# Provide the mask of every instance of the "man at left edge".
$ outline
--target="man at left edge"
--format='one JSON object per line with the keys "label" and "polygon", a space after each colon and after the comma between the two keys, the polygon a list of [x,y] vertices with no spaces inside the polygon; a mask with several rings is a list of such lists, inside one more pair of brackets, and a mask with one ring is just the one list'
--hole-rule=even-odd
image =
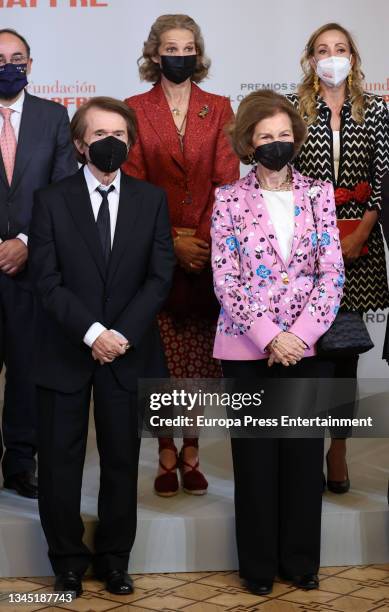
{"label": "man at left edge", "polygon": [[31,377],[31,370],[36,304],[29,279],[29,228],[35,191],[76,172],[77,164],[70,138],[69,120],[66,109],[57,103],[30,95],[26,90],[27,78],[32,66],[30,46],[24,37],[12,29],[0,29],[0,276],[0,326],[2,330],[1,352],[6,368],[2,430],[5,450],[2,463],[5,488],[14,490],[24,497],[37,498],[37,488],[35,455],[37,450],[36,429],[36,405],[35,386]]}

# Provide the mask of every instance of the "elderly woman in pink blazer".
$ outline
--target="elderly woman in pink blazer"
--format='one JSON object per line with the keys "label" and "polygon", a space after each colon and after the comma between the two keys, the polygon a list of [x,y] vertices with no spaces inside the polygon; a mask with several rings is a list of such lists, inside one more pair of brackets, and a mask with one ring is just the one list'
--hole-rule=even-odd
{"label": "elderly woman in pink blazer", "polygon": [[[294,170],[290,163],[304,141],[306,128],[299,115],[285,98],[271,91],[259,91],[251,94],[241,102],[231,133],[233,147],[243,163],[256,163],[246,177],[217,190],[212,222],[212,260],[215,291],[221,306],[214,348],[214,357],[221,359],[224,377],[237,378],[280,377],[309,378],[333,377],[332,363],[316,355],[316,343],[331,325],[339,308],[344,280],[344,269],[336,220],[333,188],[331,184],[304,177]],[[320,539],[323,449],[323,438],[232,438],[235,481],[236,528],[240,573],[251,593],[262,594],[270,593],[276,574],[303,589],[317,588],[320,557]]]}

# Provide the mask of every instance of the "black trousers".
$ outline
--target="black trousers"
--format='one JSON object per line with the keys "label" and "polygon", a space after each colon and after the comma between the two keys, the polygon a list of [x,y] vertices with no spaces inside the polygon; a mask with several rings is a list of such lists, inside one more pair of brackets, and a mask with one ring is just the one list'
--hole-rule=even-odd
{"label": "black trousers", "polygon": [[[342,384],[342,389],[349,401],[330,410],[331,416],[335,418],[354,418],[357,411],[356,405],[357,399],[357,375],[359,355],[351,355],[353,356],[333,358],[332,360],[334,368],[334,405],[339,395],[336,379],[338,379],[338,384]],[[352,428],[348,427],[329,427],[331,438],[336,439],[344,439],[348,437],[352,434]],[[341,383],[339,379],[343,379]]]}
{"label": "black trousers", "polygon": [[[119,386],[109,365],[97,366],[89,386],[73,394],[66,394],[38,387],[39,415],[39,508],[42,525],[49,545],[49,556],[55,575],[68,570],[84,573],[92,560],[96,574],[103,574],[112,569],[127,569],[130,553],[136,533],[137,481],[140,441],[138,434],[136,394],[130,393]],[[94,400],[94,413],[98,451],[100,458],[100,487],[98,501],[98,525],[95,535],[95,553],[92,559],[91,553],[82,541],[84,528],[80,513],[81,488],[88,430],[89,407],[92,387]]]}
{"label": "black trousers", "polygon": [[[324,438],[279,439],[275,438],[231,438],[235,485],[236,531],[240,576],[249,580],[263,579],[270,580],[280,573],[292,576],[318,572],[320,561],[323,451]],[[333,374],[333,364],[315,357],[304,359],[294,366],[286,368],[277,363],[268,369],[267,360],[249,361],[222,361],[223,375],[230,378],[266,378],[270,377],[305,378],[331,378]]]}
{"label": "black trousers", "polygon": [[36,429],[36,389],[30,375],[34,337],[35,299],[31,292],[23,288],[12,278],[0,272],[0,308],[2,339],[1,353],[6,367],[4,401],[2,424],[3,440],[5,448],[2,465],[4,478],[26,471],[35,472],[36,467],[35,456],[37,448]]}

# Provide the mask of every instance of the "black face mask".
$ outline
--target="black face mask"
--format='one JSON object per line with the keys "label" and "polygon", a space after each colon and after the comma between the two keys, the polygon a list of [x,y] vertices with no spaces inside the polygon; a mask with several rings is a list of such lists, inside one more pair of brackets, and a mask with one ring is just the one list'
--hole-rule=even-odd
{"label": "black face mask", "polygon": [[254,152],[254,157],[256,161],[260,163],[269,170],[280,171],[285,165],[291,161],[294,155],[294,142],[275,141],[270,143],[258,146]]}
{"label": "black face mask", "polygon": [[193,75],[196,68],[197,60],[197,55],[179,56],[175,56],[161,55],[161,70],[164,76],[170,81],[179,84],[183,82]]}
{"label": "black face mask", "polygon": [[8,63],[1,67],[0,68],[0,98],[10,100],[17,96],[21,90],[25,88],[27,84],[27,64],[14,64]]}
{"label": "black face mask", "polygon": [[113,136],[108,136],[108,137],[95,141],[89,145],[89,155],[91,163],[103,172],[109,173],[118,170],[122,164],[126,161],[128,150],[126,143]]}

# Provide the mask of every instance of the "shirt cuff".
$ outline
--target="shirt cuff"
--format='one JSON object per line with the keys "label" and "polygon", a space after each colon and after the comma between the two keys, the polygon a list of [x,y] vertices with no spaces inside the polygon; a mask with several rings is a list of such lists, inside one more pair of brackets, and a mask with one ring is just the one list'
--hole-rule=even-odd
{"label": "shirt cuff", "polygon": [[17,238],[21,240],[25,245],[26,246],[28,246],[28,236],[23,233],[19,233],[17,236]]}
{"label": "shirt cuff", "polygon": [[102,332],[106,331],[106,327],[105,327],[101,324],[99,322],[95,322],[97,323],[92,324],[86,333],[83,340],[85,344],[86,344],[91,348],[96,339],[99,337]]}

